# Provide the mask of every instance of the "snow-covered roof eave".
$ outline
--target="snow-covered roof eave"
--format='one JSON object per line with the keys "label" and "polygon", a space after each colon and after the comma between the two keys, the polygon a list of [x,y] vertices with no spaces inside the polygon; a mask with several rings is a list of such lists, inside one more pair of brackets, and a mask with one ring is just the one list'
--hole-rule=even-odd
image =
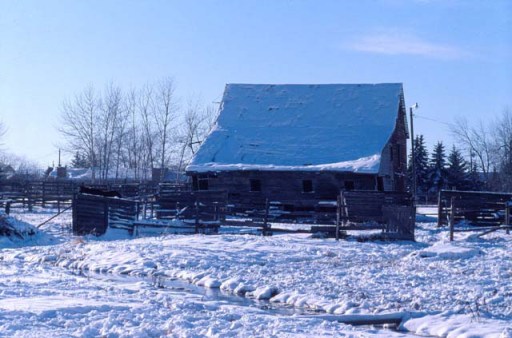
{"label": "snow-covered roof eave", "polygon": [[352,161],[347,161],[327,164],[294,166],[278,165],[270,165],[266,164],[262,165],[256,164],[231,164],[217,163],[213,162],[200,164],[190,164],[186,169],[186,173],[204,173],[211,172],[234,171],[318,171],[343,172],[363,174],[376,174],[379,172],[381,156],[376,154],[371,156],[365,157]]}

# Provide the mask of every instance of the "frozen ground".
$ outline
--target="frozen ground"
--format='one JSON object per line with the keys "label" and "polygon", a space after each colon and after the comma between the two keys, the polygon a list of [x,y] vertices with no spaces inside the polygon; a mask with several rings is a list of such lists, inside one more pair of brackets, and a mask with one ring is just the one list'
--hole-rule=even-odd
{"label": "frozen ground", "polygon": [[[512,235],[497,233],[478,238],[473,235],[459,235],[452,244],[447,242],[447,232],[438,230],[433,223],[418,223],[417,242],[378,242],[336,241],[329,239],[312,239],[305,235],[278,235],[271,237],[244,235],[172,235],[131,239],[122,234],[111,233],[103,239],[72,237],[67,231],[72,220],[69,213],[45,225],[43,231],[29,240],[2,240],[0,252],[0,336],[32,337],[55,336],[155,337],[160,336],[192,337],[305,336],[345,336],[364,337],[369,336],[512,337]],[[340,316],[372,316],[384,314],[407,317],[401,331],[344,325],[334,320]],[[29,223],[38,224],[50,217],[51,212],[23,213],[16,216]]]}

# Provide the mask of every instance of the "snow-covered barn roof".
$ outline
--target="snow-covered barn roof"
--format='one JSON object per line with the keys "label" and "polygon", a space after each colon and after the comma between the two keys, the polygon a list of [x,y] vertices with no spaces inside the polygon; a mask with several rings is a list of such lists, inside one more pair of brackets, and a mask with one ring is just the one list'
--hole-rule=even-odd
{"label": "snow-covered barn roof", "polygon": [[338,84],[316,85],[282,85],[228,84],[225,90],[218,119],[215,126],[194,157],[191,163],[187,168],[187,172],[200,172],[230,170],[323,170],[374,173],[378,172],[380,163],[380,154],[393,132],[403,96],[402,83],[390,84]]}

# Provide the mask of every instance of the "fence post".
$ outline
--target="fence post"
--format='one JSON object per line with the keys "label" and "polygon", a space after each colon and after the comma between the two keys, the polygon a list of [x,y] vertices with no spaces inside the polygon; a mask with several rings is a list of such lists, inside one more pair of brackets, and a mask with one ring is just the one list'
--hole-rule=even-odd
{"label": "fence post", "polygon": [[45,205],[46,195],[46,182],[43,181],[42,184],[42,207],[45,208],[46,204]]}
{"label": "fence post", "polygon": [[452,196],[451,201],[450,215],[449,226],[450,236],[450,241],[453,241],[454,239],[454,220],[455,208],[454,204],[455,198],[453,197]]}
{"label": "fence post", "polygon": [[75,233],[76,235],[77,223],[77,193],[74,193],[72,199],[72,206],[71,204],[72,212],[72,222],[71,229],[74,235]]}
{"label": "fence post", "polygon": [[196,214],[195,215],[195,232],[197,235],[199,228],[199,202],[196,200],[195,206],[195,210]]}
{"label": "fence post", "polygon": [[143,219],[146,219],[147,211],[147,205],[148,201],[147,197],[146,197],[142,199],[143,201],[143,212],[142,210],[143,215]]}
{"label": "fence post", "polygon": [[439,191],[438,198],[438,214],[437,227],[441,227],[442,225],[442,204],[441,195],[441,191]]}
{"label": "fence post", "polygon": [[10,214],[11,202],[12,201],[7,201],[5,204],[5,212],[8,216]]}
{"label": "fence post", "polygon": [[[109,203],[108,199],[104,198],[103,197],[104,201],[104,216],[105,232],[108,231],[109,227]],[[98,232],[94,235],[98,236],[99,232]]]}
{"label": "fence post", "polygon": [[348,210],[348,206],[346,197],[344,192],[343,189],[340,193],[341,203],[341,208],[342,223],[344,226],[348,224],[349,220],[348,215],[349,217]]}
{"label": "fence post", "polygon": [[336,221],[336,241],[340,240],[339,239],[339,235],[341,218],[341,192],[337,197],[337,202]]}
{"label": "fence post", "polygon": [[505,226],[507,226],[506,233],[507,235],[510,234],[510,210],[512,206],[511,202],[506,202],[505,205]]}
{"label": "fence post", "polygon": [[29,189],[27,195],[28,211],[33,211],[33,206],[32,193],[31,189]]}
{"label": "fence post", "polygon": [[268,228],[268,222],[269,208],[269,204],[268,197],[265,201],[265,212],[264,217],[263,234],[265,236],[270,235],[270,232]]}

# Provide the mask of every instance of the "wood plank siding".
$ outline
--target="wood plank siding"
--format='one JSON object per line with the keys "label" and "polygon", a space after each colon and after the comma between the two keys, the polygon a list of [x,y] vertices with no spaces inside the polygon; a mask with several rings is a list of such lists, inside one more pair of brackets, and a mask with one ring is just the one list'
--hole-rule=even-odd
{"label": "wood plank siding", "polygon": [[237,199],[263,199],[282,200],[317,199],[336,200],[340,190],[377,190],[377,181],[375,175],[366,174],[328,172],[307,172],[285,171],[227,171],[215,173],[197,174],[192,175],[193,190],[228,190],[230,200]]}

